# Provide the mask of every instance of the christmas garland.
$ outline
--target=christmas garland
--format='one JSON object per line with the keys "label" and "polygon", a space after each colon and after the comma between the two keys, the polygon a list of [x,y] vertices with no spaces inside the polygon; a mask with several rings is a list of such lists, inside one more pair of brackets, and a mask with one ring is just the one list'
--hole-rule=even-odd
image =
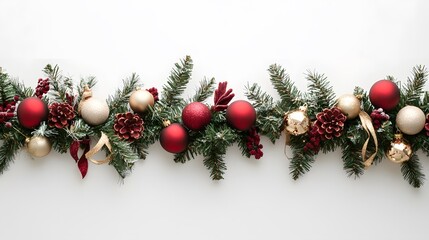
{"label": "christmas garland", "polygon": [[[75,86],[73,80],[63,75],[57,66],[47,65],[44,70],[47,78],[38,80],[36,89],[29,88],[0,70],[0,173],[6,170],[20,149],[25,147],[33,158],[45,157],[53,148],[60,153],[68,153],[74,159],[83,179],[88,171],[88,162],[112,165],[123,179],[132,171],[135,162],[146,157],[148,147],[158,141],[165,150],[174,154],[174,162],[184,163],[201,154],[213,180],[222,180],[226,166],[224,158],[228,147],[236,143],[244,156],[258,159],[263,156],[260,135],[267,136],[274,144],[285,133],[286,143],[290,149],[290,173],[295,180],[310,170],[317,154],[341,149],[344,168],[349,176],[360,177],[366,169],[377,164],[385,157],[401,165],[402,176],[414,187],[421,187],[425,177],[416,151],[421,150],[429,156],[429,118],[424,114],[429,112],[429,92],[423,89],[429,74],[424,66],[415,67],[411,76],[403,86],[398,87],[397,81],[390,76],[375,83],[368,92],[358,87],[351,93],[337,97],[325,76],[314,72],[307,72],[308,89],[305,93],[298,90],[282,67],[274,64],[269,67],[270,80],[280,97],[278,101],[262,90],[258,84],[247,85],[245,94],[249,101],[241,100],[232,101],[234,94],[225,81],[216,85],[214,78],[201,80],[199,87],[192,98],[186,99],[181,97],[191,77],[193,65],[189,55],[175,65],[159,96],[156,88],[142,89],[138,76],[134,74],[123,82],[123,86],[105,101],[92,95],[91,89],[97,83],[94,77],[83,79]],[[100,160],[95,158],[100,151],[105,151],[105,157]],[[204,102],[213,94],[215,99],[211,105]],[[79,157],[79,148],[84,151]]]}

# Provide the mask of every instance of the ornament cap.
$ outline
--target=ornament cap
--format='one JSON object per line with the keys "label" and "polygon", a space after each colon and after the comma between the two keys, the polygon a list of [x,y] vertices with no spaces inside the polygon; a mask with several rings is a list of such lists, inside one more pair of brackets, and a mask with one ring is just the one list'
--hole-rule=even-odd
{"label": "ornament cap", "polygon": [[394,133],[394,138],[395,140],[399,140],[403,139],[403,134],[401,133],[396,133],[395,135]]}
{"label": "ornament cap", "polygon": [[171,121],[166,119],[164,119],[163,122],[163,126],[166,127],[170,126],[171,125]]}

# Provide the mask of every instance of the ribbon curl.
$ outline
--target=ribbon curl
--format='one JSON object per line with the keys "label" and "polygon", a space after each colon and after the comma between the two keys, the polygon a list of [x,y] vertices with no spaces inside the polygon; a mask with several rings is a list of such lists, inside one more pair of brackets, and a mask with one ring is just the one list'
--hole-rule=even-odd
{"label": "ribbon curl", "polygon": [[105,133],[101,132],[101,136],[99,140],[95,146],[88,152],[85,154],[86,158],[92,162],[93,163],[99,165],[106,163],[109,163],[112,159],[112,154],[110,154],[105,158],[101,160],[96,160],[92,158],[95,154],[96,154],[101,150],[103,146],[106,146],[111,153],[112,151],[112,147],[109,140],[108,136]]}
{"label": "ribbon curl", "polygon": [[[360,111],[359,116],[363,129],[367,132],[368,136],[368,137],[364,144],[362,148],[362,154],[363,164],[367,167],[371,166],[373,162],[378,151],[378,143],[377,136],[370,117],[365,111]],[[368,145],[371,138],[371,136],[372,136],[375,146],[375,151],[367,160],[366,158],[366,154]]]}

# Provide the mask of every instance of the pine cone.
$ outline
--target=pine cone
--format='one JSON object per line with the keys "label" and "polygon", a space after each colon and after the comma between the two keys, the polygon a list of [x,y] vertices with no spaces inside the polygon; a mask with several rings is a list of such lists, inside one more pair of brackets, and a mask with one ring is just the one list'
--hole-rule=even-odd
{"label": "pine cone", "polygon": [[127,141],[131,142],[140,138],[144,129],[143,125],[143,121],[139,115],[138,114],[134,114],[130,112],[125,113],[117,114],[114,123],[114,128],[115,134],[119,136],[119,138],[129,140]]}
{"label": "pine cone", "polygon": [[158,91],[157,88],[153,87],[145,90],[149,91],[151,94],[152,94],[154,98],[154,102],[157,102],[159,99],[158,95]]}
{"label": "pine cone", "polygon": [[337,137],[341,136],[344,126],[344,124],[347,118],[340,110],[339,108],[335,107],[331,109],[325,109],[321,112],[316,115],[317,119],[313,127],[317,130],[317,133],[321,136],[321,140],[328,140],[334,138],[332,137]]}
{"label": "pine cone", "polygon": [[66,103],[54,103],[49,106],[49,116],[48,120],[49,126],[54,127],[61,129],[70,125],[71,120],[73,120],[76,116],[73,108],[70,104]]}
{"label": "pine cone", "polygon": [[38,79],[38,84],[35,90],[35,95],[39,98],[41,99],[45,93],[46,94],[49,90],[50,86],[49,85],[49,79]]}

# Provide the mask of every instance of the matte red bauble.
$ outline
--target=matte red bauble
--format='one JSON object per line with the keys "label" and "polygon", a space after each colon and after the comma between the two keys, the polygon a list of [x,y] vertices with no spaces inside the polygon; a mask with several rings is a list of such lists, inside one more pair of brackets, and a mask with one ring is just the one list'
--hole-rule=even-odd
{"label": "matte red bauble", "polygon": [[198,102],[192,102],[185,107],[182,112],[182,120],[184,125],[189,129],[194,131],[198,131],[203,129],[210,123],[211,119],[211,114],[210,110],[205,104]]}
{"label": "matte red bauble", "polygon": [[17,115],[20,125],[24,127],[29,129],[33,129],[39,126],[41,122],[46,121],[48,116],[48,109],[47,104],[40,99],[36,97],[30,97],[23,100],[18,106],[17,111]]}
{"label": "matte red bauble", "polygon": [[372,104],[377,108],[381,108],[385,111],[389,111],[394,109],[398,104],[400,100],[400,91],[397,85],[393,82],[389,80],[380,80],[375,83],[371,88],[369,92],[369,97]]}
{"label": "matte red bauble", "polygon": [[187,148],[188,142],[188,134],[186,130],[182,125],[177,123],[173,123],[167,127],[162,130],[160,134],[160,142],[162,147],[167,151],[173,153],[179,153],[183,151]]}
{"label": "matte red bauble", "polygon": [[235,128],[242,131],[248,130],[249,128],[253,126],[256,120],[256,112],[254,108],[249,102],[243,100],[239,100],[234,102],[229,105],[226,111],[226,118],[229,124]]}

